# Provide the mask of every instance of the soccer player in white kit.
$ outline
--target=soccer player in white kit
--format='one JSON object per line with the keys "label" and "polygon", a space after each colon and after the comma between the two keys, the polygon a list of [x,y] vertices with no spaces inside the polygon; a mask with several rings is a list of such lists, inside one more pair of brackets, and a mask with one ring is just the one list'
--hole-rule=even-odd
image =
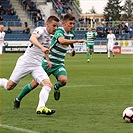
{"label": "soccer player in white kit", "polygon": [[18,60],[14,69],[9,79],[10,80],[8,80],[4,78],[0,78],[0,86],[6,89],[7,90],[11,90],[18,84],[20,80],[29,74],[42,86],[42,90],[40,91],[39,98],[40,99],[38,104],[37,111],[36,109],[37,114],[43,114],[50,115],[56,112],[54,111],[56,110],[48,109],[45,105],[48,99],[50,91],[51,91],[52,85],[48,76],[46,72],[43,70],[42,65],[42,61],[45,55],[47,59],[50,51],[49,48],[52,37],[58,27],[59,21],[59,19],[58,18],[54,16],[50,16],[47,20],[45,25],[47,26],[45,27],[37,27],[33,32],[30,38],[30,41],[28,46],[24,54],[18,58]]}
{"label": "soccer player in white kit", "polygon": [[4,28],[4,27],[1,23],[0,25],[0,60],[2,57],[2,50],[4,43],[5,32],[3,32]]}
{"label": "soccer player in white kit", "polygon": [[114,53],[113,54],[113,57],[115,57],[114,50],[113,49],[114,45],[116,42],[116,38],[112,31],[112,29],[110,29],[109,34],[107,36],[107,48],[108,52],[107,50],[108,54],[108,59],[110,59],[110,52]]}

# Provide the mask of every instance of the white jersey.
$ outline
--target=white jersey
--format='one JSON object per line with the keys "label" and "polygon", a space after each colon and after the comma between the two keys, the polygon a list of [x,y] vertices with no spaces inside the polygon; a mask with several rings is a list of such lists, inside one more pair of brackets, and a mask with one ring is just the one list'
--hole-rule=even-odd
{"label": "white jersey", "polygon": [[0,32],[0,54],[2,54],[2,47],[4,44],[3,43],[5,35],[5,32]]}
{"label": "white jersey", "polygon": [[[48,75],[47,74],[43,69],[42,66],[42,62],[44,55],[44,54],[41,49],[31,43],[30,42],[24,54],[18,58],[18,60],[14,69],[10,77],[10,81],[11,80],[15,83],[17,83],[23,78],[29,74],[31,74],[31,75],[40,85],[40,82],[44,79],[49,79]],[[38,40],[43,46],[48,47],[50,46],[51,39],[52,39],[51,35],[47,32],[46,27],[40,27],[36,28],[33,32],[34,33],[38,36]]]}
{"label": "white jersey", "polygon": [[0,32],[0,46],[3,46],[4,36],[5,38],[5,32]]}
{"label": "white jersey", "polygon": [[116,38],[114,34],[109,34],[107,35],[108,45],[114,45],[114,39]]}
{"label": "white jersey", "polygon": [[[30,42],[29,43],[29,44],[24,54],[25,55],[23,55],[19,58],[24,61],[29,63],[29,62],[33,63],[34,61],[35,65],[40,65],[42,62],[43,58],[45,54],[43,53],[41,49],[34,45]],[[38,27],[32,32],[38,36],[38,41],[44,46],[48,48],[49,48],[52,37],[52,35],[47,32],[46,27]]]}

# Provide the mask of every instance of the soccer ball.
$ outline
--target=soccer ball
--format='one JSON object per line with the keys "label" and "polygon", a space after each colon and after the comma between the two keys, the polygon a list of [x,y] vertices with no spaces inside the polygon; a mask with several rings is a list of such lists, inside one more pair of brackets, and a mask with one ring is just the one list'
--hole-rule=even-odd
{"label": "soccer ball", "polygon": [[123,118],[126,122],[133,123],[133,107],[127,107],[123,112]]}

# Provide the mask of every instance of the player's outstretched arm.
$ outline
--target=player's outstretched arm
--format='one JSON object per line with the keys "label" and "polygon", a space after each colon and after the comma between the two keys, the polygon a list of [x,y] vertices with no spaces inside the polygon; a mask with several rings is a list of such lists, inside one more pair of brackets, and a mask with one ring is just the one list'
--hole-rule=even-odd
{"label": "player's outstretched arm", "polygon": [[59,37],[58,40],[60,43],[60,44],[65,45],[73,45],[73,43],[83,43],[83,42],[87,43],[87,40],[81,39],[83,40],[72,40],[66,39],[63,37]]}
{"label": "player's outstretched arm", "polygon": [[83,39],[82,40],[78,40],[78,43],[84,43],[88,44],[88,41]]}

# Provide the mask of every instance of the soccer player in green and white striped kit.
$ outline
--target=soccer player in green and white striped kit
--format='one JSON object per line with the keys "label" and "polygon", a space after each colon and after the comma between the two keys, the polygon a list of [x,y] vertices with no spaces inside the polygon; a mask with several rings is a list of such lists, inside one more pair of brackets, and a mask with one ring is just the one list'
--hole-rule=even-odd
{"label": "soccer player in green and white striped kit", "polygon": [[89,27],[88,26],[88,31],[85,35],[85,39],[88,41],[87,48],[87,62],[90,62],[90,57],[91,59],[92,55],[94,48],[94,40],[96,37],[96,33],[92,31],[93,30]]}
{"label": "soccer player in green and white striped kit", "polygon": [[[73,29],[75,22],[75,17],[69,14],[66,14],[63,19],[63,27],[59,27],[56,31],[52,39],[50,47],[50,51],[51,51],[49,55],[49,61],[45,59],[43,60],[42,65],[43,68],[46,72],[49,75],[53,74],[57,80],[56,84],[54,86],[54,96],[55,100],[59,100],[60,96],[60,89],[58,88],[65,86],[67,82],[67,72],[66,72],[64,63],[67,51],[67,49],[69,45],[73,47],[73,43],[80,43],[85,42],[87,45],[87,40],[71,40],[73,39],[75,35],[72,29]],[[23,89],[14,101],[14,109],[19,109],[20,107],[20,102],[24,96],[30,92],[32,90],[38,86],[38,83],[34,80],[32,80],[32,82],[24,87]],[[39,98],[39,102],[42,102],[43,104],[44,99]],[[43,110],[41,111],[40,109],[41,113],[42,114],[43,114]],[[42,106],[46,106],[44,105],[42,104]],[[73,54],[70,55],[73,56]],[[50,64],[51,62],[52,66]]]}

